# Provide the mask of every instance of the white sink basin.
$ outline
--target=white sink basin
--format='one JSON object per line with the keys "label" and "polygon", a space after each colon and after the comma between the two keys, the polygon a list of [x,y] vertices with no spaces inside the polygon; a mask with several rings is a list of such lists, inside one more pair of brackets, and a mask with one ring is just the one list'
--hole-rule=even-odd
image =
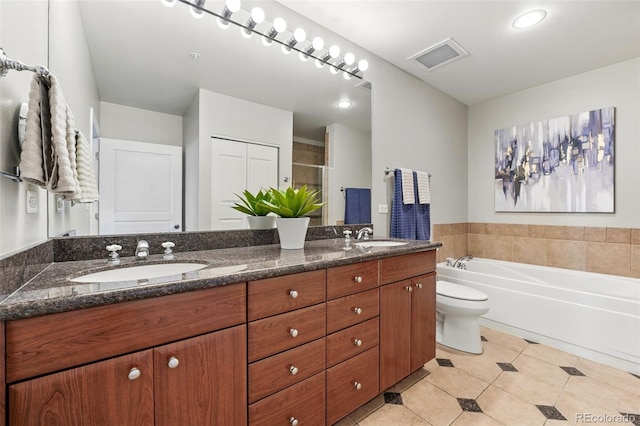
{"label": "white sink basin", "polygon": [[374,241],[366,241],[355,243],[355,245],[367,248],[370,247],[388,247],[405,245],[407,244],[406,242],[392,241],[387,241],[378,240]]}
{"label": "white sink basin", "polygon": [[155,278],[185,273],[198,270],[207,266],[207,264],[195,263],[177,263],[157,264],[135,266],[118,268],[92,273],[72,279],[70,281],[84,283],[107,282],[125,281]]}

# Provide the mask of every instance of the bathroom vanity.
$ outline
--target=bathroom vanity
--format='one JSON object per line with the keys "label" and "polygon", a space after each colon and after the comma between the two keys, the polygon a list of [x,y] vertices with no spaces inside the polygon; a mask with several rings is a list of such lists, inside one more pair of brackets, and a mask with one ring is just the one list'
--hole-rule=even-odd
{"label": "bathroom vanity", "polygon": [[65,424],[105,424],[176,425],[332,425],[435,357],[435,250],[440,244],[414,241],[400,247],[346,248],[341,240],[308,241],[303,251],[281,251],[277,245],[204,251],[177,254],[178,261],[209,261],[209,267],[173,277],[124,283],[71,284],[69,278],[105,262],[85,261],[54,264],[0,306],[4,321],[2,328],[5,415],[0,420],[12,425]]}

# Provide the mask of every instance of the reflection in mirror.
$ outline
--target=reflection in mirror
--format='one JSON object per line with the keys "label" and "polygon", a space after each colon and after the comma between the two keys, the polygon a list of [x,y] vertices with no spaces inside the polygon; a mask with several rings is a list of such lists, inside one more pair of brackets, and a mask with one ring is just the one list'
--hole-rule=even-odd
{"label": "reflection in mirror", "polygon": [[[266,48],[259,37],[242,38],[237,27],[221,30],[211,15],[195,20],[184,3],[168,9],[160,0],[138,1],[102,0],[50,1],[50,70],[58,76],[80,131],[93,137],[95,151],[101,156],[94,164],[100,175],[101,202],[86,206],[49,198],[49,237],[71,232],[84,235],[102,232],[114,233],[187,231],[246,228],[245,217],[228,206],[244,188],[309,184],[321,190],[327,205],[313,223],[333,225],[344,218],[344,199],[340,187],[370,187],[371,173],[370,124],[370,91],[357,79],[346,80],[311,62],[301,63],[297,54],[283,55],[276,43]],[[234,19],[245,23],[253,6],[258,5],[265,11],[266,21],[255,28],[266,34],[277,16],[285,19],[289,29],[278,36],[285,39],[291,36],[290,28],[303,27],[308,32],[304,47],[316,36],[324,37],[326,46],[343,43],[346,50],[350,43],[274,1],[246,1]],[[177,176],[160,157],[139,156],[135,159],[105,153],[112,140],[178,147],[182,152],[184,169]],[[182,203],[166,210],[180,215],[169,219],[151,208],[156,201],[146,199],[152,193],[169,198],[180,190]],[[275,152],[275,163],[265,167],[263,157],[253,155],[254,150]],[[207,0],[206,7],[219,13],[225,2]],[[162,182],[168,175],[170,180],[183,178],[182,185],[172,188]],[[140,229],[132,228],[130,217],[144,218],[146,222]],[[268,167],[276,167],[275,181],[264,181]],[[339,110],[336,102],[347,98],[353,107]],[[134,166],[145,162],[149,170]],[[109,227],[99,222],[114,221]],[[126,160],[110,162],[119,156]]]}

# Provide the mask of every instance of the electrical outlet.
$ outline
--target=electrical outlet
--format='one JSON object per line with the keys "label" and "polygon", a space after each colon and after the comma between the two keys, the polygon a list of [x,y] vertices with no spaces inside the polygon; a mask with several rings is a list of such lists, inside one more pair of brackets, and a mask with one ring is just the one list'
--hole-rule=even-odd
{"label": "electrical outlet", "polygon": [[38,193],[34,191],[31,191],[27,190],[26,193],[26,212],[29,214],[33,214],[38,212]]}
{"label": "electrical outlet", "polygon": [[388,205],[386,204],[379,204],[378,208],[378,212],[381,214],[388,214]]}

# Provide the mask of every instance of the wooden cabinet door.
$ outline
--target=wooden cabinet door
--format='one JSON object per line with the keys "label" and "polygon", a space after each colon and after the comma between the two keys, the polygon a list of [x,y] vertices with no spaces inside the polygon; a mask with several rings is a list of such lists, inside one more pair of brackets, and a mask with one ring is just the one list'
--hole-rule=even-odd
{"label": "wooden cabinet door", "polygon": [[[30,426],[41,425],[79,425],[83,426],[124,425],[154,425],[153,376],[152,350],[148,350],[99,362],[15,384],[9,387],[9,424]],[[140,373],[136,379],[134,368]]]}
{"label": "wooden cabinet door", "polygon": [[435,357],[435,332],[436,310],[435,302],[436,296],[436,274],[432,273],[412,279],[412,283],[411,330],[412,335],[411,342],[412,345],[410,362],[411,366],[411,372],[415,371],[423,366],[427,362]]}
{"label": "wooden cabinet door", "polygon": [[406,280],[380,287],[380,392],[385,390],[399,381],[410,373],[411,329],[411,280]]}
{"label": "wooden cabinet door", "polygon": [[247,419],[246,326],[242,325],[220,331],[162,346],[154,349],[155,385],[155,400],[156,426],[198,425],[246,425]]}

